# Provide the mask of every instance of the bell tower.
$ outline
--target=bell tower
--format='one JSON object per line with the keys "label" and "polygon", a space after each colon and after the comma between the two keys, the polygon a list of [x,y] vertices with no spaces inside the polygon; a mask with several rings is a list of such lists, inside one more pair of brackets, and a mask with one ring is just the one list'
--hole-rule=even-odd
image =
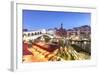
{"label": "bell tower", "polygon": [[61,23],[61,29],[63,29],[63,23]]}

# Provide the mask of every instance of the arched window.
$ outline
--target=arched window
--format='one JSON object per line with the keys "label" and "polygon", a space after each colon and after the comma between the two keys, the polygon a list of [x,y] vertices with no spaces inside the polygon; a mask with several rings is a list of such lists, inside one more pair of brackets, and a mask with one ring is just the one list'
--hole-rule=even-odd
{"label": "arched window", "polygon": [[42,34],[41,30],[40,33],[41,34]]}
{"label": "arched window", "polygon": [[23,34],[23,37],[27,35],[25,34]]}
{"label": "arched window", "polygon": [[30,35],[33,36],[35,34],[33,33]]}
{"label": "arched window", "polygon": [[36,31],[35,34],[36,35],[37,35]]}
{"label": "arched window", "polygon": [[37,35],[41,34],[39,33],[41,32],[37,32]]}
{"label": "arched window", "polygon": [[30,36],[30,33],[28,33],[28,36]]}

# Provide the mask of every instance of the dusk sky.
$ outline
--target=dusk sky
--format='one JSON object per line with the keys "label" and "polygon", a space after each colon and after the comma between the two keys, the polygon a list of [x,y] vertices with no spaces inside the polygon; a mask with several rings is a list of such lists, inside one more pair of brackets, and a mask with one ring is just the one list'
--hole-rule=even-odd
{"label": "dusk sky", "polygon": [[90,25],[91,23],[91,14],[90,13],[86,13],[72,12],[63,12],[49,11],[43,11],[29,10],[23,10],[23,17],[22,15],[23,19],[22,17],[23,21],[23,28],[25,29],[32,30],[45,29],[56,28],[54,27],[59,28],[60,28],[62,22],[64,28],[67,29],[73,28],[74,27],[78,27],[84,25]]}

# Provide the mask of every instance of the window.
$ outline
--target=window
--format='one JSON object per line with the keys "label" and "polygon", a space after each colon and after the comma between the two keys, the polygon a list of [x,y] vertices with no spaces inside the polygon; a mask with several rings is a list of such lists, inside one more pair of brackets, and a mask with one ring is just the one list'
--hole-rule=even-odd
{"label": "window", "polygon": [[28,33],[28,36],[30,36],[30,33]]}
{"label": "window", "polygon": [[35,34],[33,33],[30,35],[33,36]]}

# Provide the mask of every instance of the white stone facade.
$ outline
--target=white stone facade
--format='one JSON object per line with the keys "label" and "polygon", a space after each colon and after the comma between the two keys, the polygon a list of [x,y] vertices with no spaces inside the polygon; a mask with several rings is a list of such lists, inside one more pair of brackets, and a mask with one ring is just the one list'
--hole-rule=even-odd
{"label": "white stone facade", "polygon": [[46,33],[46,30],[44,29],[40,29],[42,30],[30,31],[24,31],[23,34],[23,40],[28,41],[29,40],[33,40],[42,35]]}

